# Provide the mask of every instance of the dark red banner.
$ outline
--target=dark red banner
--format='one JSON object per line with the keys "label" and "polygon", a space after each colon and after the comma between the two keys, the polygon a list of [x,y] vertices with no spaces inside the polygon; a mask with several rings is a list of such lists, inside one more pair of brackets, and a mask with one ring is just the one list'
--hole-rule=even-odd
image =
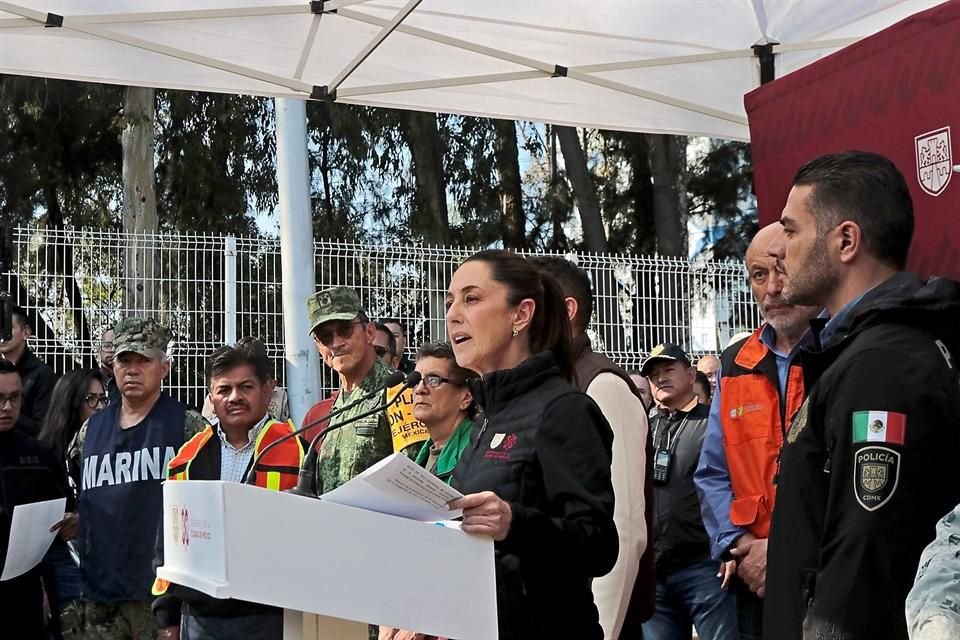
{"label": "dark red banner", "polygon": [[825,58],[752,91],[744,97],[750,125],[756,192],[762,225],[779,219],[795,170],[805,162],[821,154],[856,149],[878,152],[892,159],[906,177],[914,201],[916,224],[908,268],[921,274],[960,277],[960,175],[952,171],[955,164],[960,170],[960,156],[952,154],[960,131],[960,0],[953,0],[907,19]]}

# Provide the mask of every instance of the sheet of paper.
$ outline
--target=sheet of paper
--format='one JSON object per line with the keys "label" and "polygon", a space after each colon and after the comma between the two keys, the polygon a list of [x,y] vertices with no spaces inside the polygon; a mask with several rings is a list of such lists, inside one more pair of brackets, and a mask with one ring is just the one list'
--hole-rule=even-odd
{"label": "sheet of paper", "polygon": [[66,501],[64,497],[52,500],[20,505],[16,505],[13,512],[7,554],[0,580],[8,580],[26,573],[40,563],[57,533],[48,531],[50,527],[61,520],[64,515]]}
{"label": "sheet of paper", "polygon": [[446,503],[463,495],[401,453],[395,453],[374,465],[343,485],[321,496],[323,500],[339,504],[426,522],[453,519],[463,515],[459,510],[450,511]]}

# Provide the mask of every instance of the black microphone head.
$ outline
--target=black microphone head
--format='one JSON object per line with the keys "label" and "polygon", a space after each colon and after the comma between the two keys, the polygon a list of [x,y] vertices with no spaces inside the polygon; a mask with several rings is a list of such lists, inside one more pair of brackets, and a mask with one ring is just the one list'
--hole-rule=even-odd
{"label": "black microphone head", "polygon": [[404,383],[406,376],[402,371],[395,371],[385,378],[383,385],[387,388],[390,388]]}
{"label": "black microphone head", "polygon": [[405,386],[411,388],[415,387],[421,382],[422,376],[420,372],[416,371],[413,371],[405,376],[404,382]]}

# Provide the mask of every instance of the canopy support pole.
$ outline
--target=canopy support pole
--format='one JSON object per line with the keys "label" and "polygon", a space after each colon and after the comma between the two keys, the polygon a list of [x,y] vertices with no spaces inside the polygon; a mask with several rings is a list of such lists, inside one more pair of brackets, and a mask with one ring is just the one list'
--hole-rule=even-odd
{"label": "canopy support pole", "polygon": [[315,292],[313,224],[310,202],[305,101],[278,97],[275,101],[276,117],[277,176],[279,198],[279,221],[281,248],[282,298],[286,377],[291,419],[300,425],[309,408],[319,401],[319,361],[318,354],[309,334],[310,328],[304,300]]}

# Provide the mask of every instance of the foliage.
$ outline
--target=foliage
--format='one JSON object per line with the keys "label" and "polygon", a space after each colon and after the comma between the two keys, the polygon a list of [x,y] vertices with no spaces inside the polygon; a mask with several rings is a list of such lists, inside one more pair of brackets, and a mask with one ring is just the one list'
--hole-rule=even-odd
{"label": "foliage", "polygon": [[[408,243],[445,241],[468,246],[495,246],[505,242],[504,196],[514,183],[503,183],[497,155],[497,130],[490,119],[442,114],[435,117],[442,158],[437,178],[446,194],[449,228],[442,233],[417,196],[420,185],[412,164],[411,130],[402,111],[312,101],[307,107],[309,168],[315,236],[333,239]],[[122,88],[33,78],[0,78],[0,117],[5,125],[0,140],[0,210],[6,223],[38,222],[59,225],[118,227],[120,223]],[[156,118],[157,207],[162,231],[257,234],[259,226],[277,212],[274,102],[263,98],[158,90]],[[595,187],[606,240],[613,252],[643,255],[657,251],[658,236],[653,214],[653,183],[648,135],[627,132],[580,130],[589,178]],[[520,122],[515,125],[527,246],[534,249],[579,250],[582,246],[580,212],[550,126]],[[676,214],[713,222],[712,257],[739,257],[755,227],[749,149],[746,144],[715,141],[689,165],[688,210]]]}

